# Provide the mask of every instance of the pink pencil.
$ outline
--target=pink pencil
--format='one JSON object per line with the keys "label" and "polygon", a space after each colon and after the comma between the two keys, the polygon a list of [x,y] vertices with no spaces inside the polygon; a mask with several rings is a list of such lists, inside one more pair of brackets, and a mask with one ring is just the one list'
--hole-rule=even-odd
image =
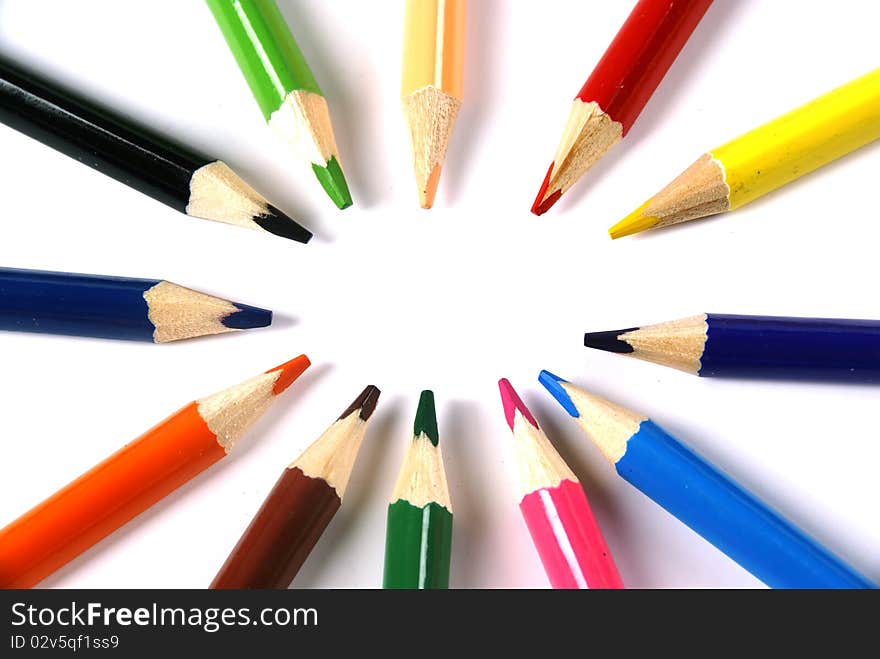
{"label": "pink pencil", "polygon": [[506,419],[513,433],[515,450],[519,466],[522,497],[520,503],[520,508],[550,582],[553,588],[623,588],[623,583],[578,479],[553,447],[530,412],[507,379],[502,379],[498,382]]}

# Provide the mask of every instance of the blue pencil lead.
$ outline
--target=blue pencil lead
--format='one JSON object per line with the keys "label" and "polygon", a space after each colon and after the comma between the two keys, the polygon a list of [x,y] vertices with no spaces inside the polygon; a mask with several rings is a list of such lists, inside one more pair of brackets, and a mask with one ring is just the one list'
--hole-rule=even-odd
{"label": "blue pencil lead", "polygon": [[568,381],[546,370],[542,370],[539,376],[539,381],[557,401],[571,416],[576,418],[580,416],[578,409],[576,408],[568,394],[561,384]]}

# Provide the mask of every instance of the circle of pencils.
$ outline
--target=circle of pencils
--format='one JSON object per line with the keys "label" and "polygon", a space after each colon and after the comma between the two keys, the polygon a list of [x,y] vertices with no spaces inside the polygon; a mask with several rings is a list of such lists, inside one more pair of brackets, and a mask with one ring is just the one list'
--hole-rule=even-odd
{"label": "circle of pencils", "polygon": [[616,589],[623,588],[623,583],[579,480],[553,447],[533,416],[507,379],[501,379],[498,383],[506,420],[513,434],[514,448],[519,466],[521,491],[520,508],[548,577],[553,588],[595,588]]}
{"label": "circle of pencils", "polygon": [[4,528],[0,530],[0,588],[28,588],[38,583],[229,453],[247,430],[268,408],[277,396],[289,387],[309,365],[308,357],[301,355],[277,367],[217,393],[189,404],[112,455]]}
{"label": "circle of pencils", "polygon": [[651,199],[608,230],[613,239],[650,229],[663,227],[734,210],[806,174],[880,138],[880,67],[701,156],[691,166]]}
{"label": "circle of pencils", "polygon": [[401,102],[410,137],[414,170],[420,204],[424,209],[432,208],[450,139],[463,99],[463,81],[466,0],[407,0],[405,10],[403,67],[401,89]]}
{"label": "circle of pencils", "polygon": [[260,230],[306,244],[313,234],[271,205],[222,161],[198,154],[71,92],[57,87],[5,59],[0,59],[0,121],[21,132],[189,216]]}
{"label": "circle of pencils", "polygon": [[371,385],[366,387],[332,425],[284,471],[212,582],[211,589],[287,589],[340,506],[369,420],[375,409],[380,393],[379,389]]}
{"label": "circle of pencils", "polygon": [[449,580],[453,523],[453,515],[440,446],[433,392],[426,390],[421,393],[414,422],[413,437],[402,466],[388,507],[383,585],[387,589],[447,589]]}
{"label": "circle of pencils", "polygon": [[344,209],[352,205],[351,195],[341,167],[327,103],[318,84],[274,0],[206,0],[267,122],[294,150],[304,160],[310,163],[315,175],[327,194],[339,209]]}
{"label": "circle of pencils", "polygon": [[627,355],[705,377],[741,377],[852,382],[880,382],[880,321],[874,320],[753,316],[718,314],[702,314],[692,317],[647,326],[584,334],[584,344],[588,347]]}
{"label": "circle of pencils", "polygon": [[541,215],[548,211],[576,181],[627,134],[707,10],[713,0],[639,0],[627,19],[574,100],[564,132],[553,161],[549,167],[532,207],[533,214]]}
{"label": "circle of pencils", "polygon": [[775,588],[874,588],[873,584],[702,458],[683,445],[648,418],[602,399],[546,371],[541,371],[540,381],[614,466],[618,474],[769,586]]}
{"label": "circle of pencils", "polygon": [[0,268],[0,330],[5,330],[102,338],[124,339],[162,343],[201,336],[271,325],[272,311],[232,302],[183,287],[167,281],[4,268]]}

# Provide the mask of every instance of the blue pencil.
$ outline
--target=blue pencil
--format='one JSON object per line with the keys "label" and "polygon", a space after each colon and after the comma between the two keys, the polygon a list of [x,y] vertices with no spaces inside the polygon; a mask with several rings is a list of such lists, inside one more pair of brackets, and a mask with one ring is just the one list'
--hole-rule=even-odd
{"label": "blue pencil", "polygon": [[680,443],[649,419],[591,394],[543,370],[538,379],[571,416],[575,417],[583,430],[616,468],[618,474],[769,586],[776,588],[874,588],[873,584],[692,451]]}
{"label": "blue pencil", "polygon": [[621,353],[702,376],[745,377],[775,379],[867,382],[880,381],[880,320],[865,320],[702,314],[693,317],[648,326],[585,334],[584,346],[611,352]]}
{"label": "blue pencil", "polygon": [[88,337],[122,339],[161,343],[199,336],[271,325],[272,312],[261,308],[235,303],[189,289],[167,281],[0,268],[0,330],[58,334]]}

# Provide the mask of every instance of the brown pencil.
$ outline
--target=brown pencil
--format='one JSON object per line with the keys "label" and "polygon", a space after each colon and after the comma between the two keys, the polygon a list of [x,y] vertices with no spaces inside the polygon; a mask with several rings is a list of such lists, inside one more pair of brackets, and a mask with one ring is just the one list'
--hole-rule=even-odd
{"label": "brown pencil", "polygon": [[286,469],[267,497],[211,584],[211,589],[287,589],[340,506],[368,421],[374,410],[380,394],[379,388],[369,385],[330,427]]}

